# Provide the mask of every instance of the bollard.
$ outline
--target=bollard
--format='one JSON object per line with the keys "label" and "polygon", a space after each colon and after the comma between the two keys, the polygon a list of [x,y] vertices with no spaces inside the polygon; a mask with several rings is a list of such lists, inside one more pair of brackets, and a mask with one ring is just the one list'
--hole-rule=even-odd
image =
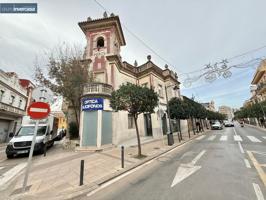
{"label": "bollard", "polygon": [[121,167],[124,168],[124,146],[121,146]]}
{"label": "bollard", "polygon": [[81,160],[80,171],[80,182],[79,186],[83,185],[84,169],[84,160]]}

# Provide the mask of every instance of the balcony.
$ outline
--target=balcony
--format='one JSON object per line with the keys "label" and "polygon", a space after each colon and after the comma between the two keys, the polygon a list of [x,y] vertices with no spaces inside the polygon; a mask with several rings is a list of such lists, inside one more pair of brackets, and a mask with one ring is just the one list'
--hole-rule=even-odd
{"label": "balcony", "polygon": [[266,83],[259,83],[257,86],[257,94],[264,94],[262,93],[266,92]]}
{"label": "balcony", "polygon": [[11,106],[11,105],[0,102],[0,112],[2,111],[7,112],[7,114],[15,115],[19,116],[23,116],[27,114],[26,113],[24,110]]}
{"label": "balcony", "polygon": [[96,96],[94,95],[103,96],[111,96],[112,90],[113,92],[113,87],[111,85],[103,83],[88,83],[88,84],[84,86],[84,88],[83,95],[90,96]]}

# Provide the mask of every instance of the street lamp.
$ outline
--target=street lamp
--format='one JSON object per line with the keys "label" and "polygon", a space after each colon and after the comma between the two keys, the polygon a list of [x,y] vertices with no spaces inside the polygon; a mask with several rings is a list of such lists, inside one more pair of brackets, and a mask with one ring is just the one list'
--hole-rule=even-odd
{"label": "street lamp", "polygon": [[[166,100],[167,106],[167,110],[169,125],[169,134],[168,132],[167,137],[168,145],[170,146],[174,144],[173,134],[172,129],[170,115],[170,109],[168,99],[167,88],[172,87],[173,87],[173,90],[177,90],[178,88],[178,87],[176,84],[174,85],[165,86]],[[180,138],[178,133],[178,139],[180,143]]]}

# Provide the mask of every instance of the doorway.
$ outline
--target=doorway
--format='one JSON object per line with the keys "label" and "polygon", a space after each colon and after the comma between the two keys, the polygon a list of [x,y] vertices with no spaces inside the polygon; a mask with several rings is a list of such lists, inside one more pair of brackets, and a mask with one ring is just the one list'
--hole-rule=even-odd
{"label": "doorway", "polygon": [[146,136],[152,136],[153,135],[152,132],[152,127],[151,114],[150,113],[146,113],[145,115],[144,113],[144,122],[145,126]]}

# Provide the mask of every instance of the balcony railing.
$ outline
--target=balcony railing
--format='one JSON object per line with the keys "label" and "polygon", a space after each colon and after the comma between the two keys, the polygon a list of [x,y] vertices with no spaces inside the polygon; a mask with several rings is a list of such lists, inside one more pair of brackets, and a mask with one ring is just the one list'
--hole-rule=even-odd
{"label": "balcony railing", "polygon": [[257,93],[260,94],[264,92],[265,90],[266,92],[265,88],[266,90],[266,83],[260,83],[259,85],[258,83],[257,89]]}
{"label": "balcony railing", "polygon": [[4,103],[0,102],[0,111],[3,111],[10,112],[10,114],[16,114],[22,116],[26,115],[26,112],[23,110],[12,106]]}
{"label": "balcony railing", "polygon": [[102,83],[90,83],[84,86],[84,88],[83,95],[100,95],[111,96],[112,90],[113,92],[113,87],[111,85]]}

